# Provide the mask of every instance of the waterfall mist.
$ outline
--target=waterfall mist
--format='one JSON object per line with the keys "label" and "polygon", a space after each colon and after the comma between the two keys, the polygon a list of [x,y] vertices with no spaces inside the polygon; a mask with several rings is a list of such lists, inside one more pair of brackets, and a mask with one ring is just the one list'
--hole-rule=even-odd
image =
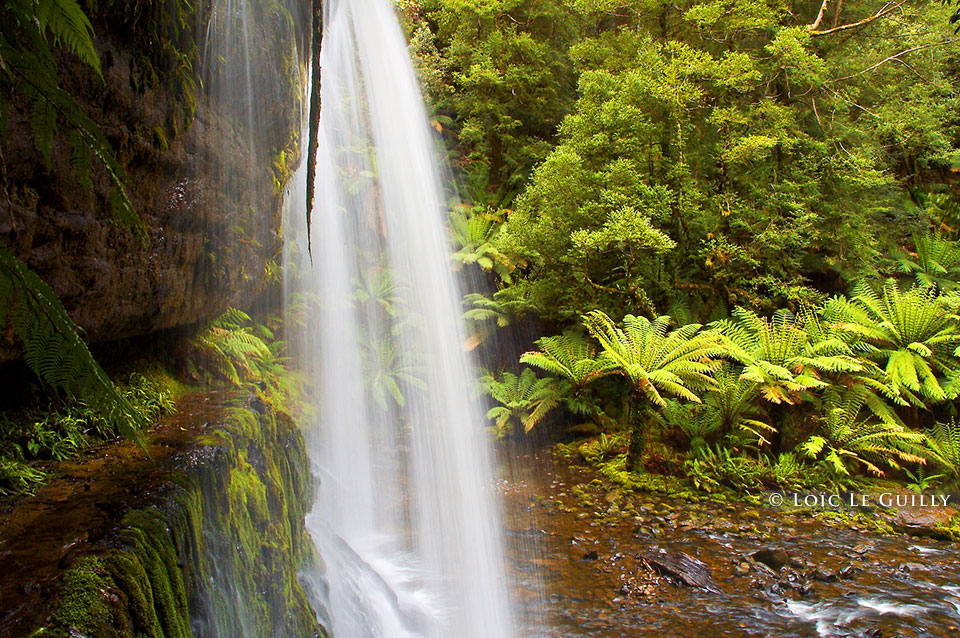
{"label": "waterfall mist", "polygon": [[[304,258],[305,236],[288,248],[288,272],[300,272],[296,283],[288,283],[288,294],[313,310],[293,340],[303,367],[315,385],[316,425],[306,428],[307,444],[319,483],[315,505],[307,523],[324,565],[313,574],[305,574],[334,636],[342,637],[510,638],[512,631],[491,460],[479,407],[472,398],[475,375],[463,346],[461,295],[451,266],[444,218],[448,205],[418,83],[392,5],[386,0],[327,0],[321,61],[322,97],[312,235],[312,264]],[[302,169],[288,201],[301,202],[306,171]],[[302,223],[303,209],[294,205],[289,212],[292,233]]]}

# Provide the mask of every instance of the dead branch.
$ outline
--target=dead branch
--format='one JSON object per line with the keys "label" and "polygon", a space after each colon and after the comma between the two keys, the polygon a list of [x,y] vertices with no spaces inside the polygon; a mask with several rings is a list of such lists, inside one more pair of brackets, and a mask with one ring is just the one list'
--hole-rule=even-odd
{"label": "dead branch", "polygon": [[877,13],[856,22],[835,26],[831,28],[823,30],[816,30],[820,23],[827,4],[828,0],[824,0],[820,13],[814,24],[808,26],[807,30],[810,35],[814,37],[822,36],[859,27],[874,21],[898,9],[902,6],[904,0],[896,2],[887,2]]}

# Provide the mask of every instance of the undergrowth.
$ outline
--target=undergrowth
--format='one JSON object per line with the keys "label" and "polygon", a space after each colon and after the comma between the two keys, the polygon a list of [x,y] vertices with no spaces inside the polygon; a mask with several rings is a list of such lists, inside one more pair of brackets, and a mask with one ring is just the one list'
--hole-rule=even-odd
{"label": "undergrowth", "polygon": [[[0,413],[0,496],[14,496],[35,491],[45,480],[49,471],[45,466],[51,462],[71,459],[97,443],[115,438],[119,433],[115,420],[105,413],[101,406],[83,399],[62,396],[51,399],[45,397],[31,400],[25,407],[12,411]],[[174,411],[177,399],[186,388],[168,372],[158,366],[150,366],[119,376],[117,388],[145,423],[153,423],[163,416]]]}

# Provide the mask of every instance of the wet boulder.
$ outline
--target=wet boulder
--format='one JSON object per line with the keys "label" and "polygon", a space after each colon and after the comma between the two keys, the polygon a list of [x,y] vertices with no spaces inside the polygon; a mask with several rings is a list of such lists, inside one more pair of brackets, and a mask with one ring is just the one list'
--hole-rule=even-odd
{"label": "wet boulder", "polygon": [[788,564],[790,559],[786,552],[781,549],[768,548],[759,550],[750,554],[750,557],[757,562],[765,565],[775,571],[778,571]]}
{"label": "wet boulder", "polygon": [[703,562],[683,552],[670,553],[662,549],[657,552],[644,555],[643,559],[650,567],[654,571],[684,585],[703,589],[712,593],[722,593],[713,580],[710,568]]}

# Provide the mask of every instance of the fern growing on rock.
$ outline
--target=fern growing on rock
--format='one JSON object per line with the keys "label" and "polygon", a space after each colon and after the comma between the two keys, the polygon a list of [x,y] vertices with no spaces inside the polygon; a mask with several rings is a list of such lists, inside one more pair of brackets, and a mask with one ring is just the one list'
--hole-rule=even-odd
{"label": "fern growing on rock", "polygon": [[141,237],[145,235],[144,228],[125,190],[125,172],[102,130],[84,113],[73,96],[61,87],[56,56],[50,46],[50,42],[74,54],[102,80],[99,58],[93,45],[93,30],[89,20],[76,0],[8,0],[0,10],[0,22],[11,27],[0,33],[0,133],[5,133],[9,109],[16,103],[10,96],[17,96],[25,105],[37,148],[49,168],[52,161],[53,146],[61,121],[69,127],[70,165],[80,185],[89,192],[92,188],[92,158],[96,158],[110,180],[111,186],[109,200],[115,219]]}
{"label": "fern growing on rock", "polygon": [[51,388],[101,406],[103,411],[121,434],[136,438],[140,429],[146,424],[137,410],[120,392],[97,362],[79,334],[79,329],[66,312],[53,290],[38,276],[17,259],[5,248],[0,245],[0,325],[8,325],[22,344],[24,360],[42,382]]}
{"label": "fern growing on rock", "polygon": [[235,308],[228,308],[222,315],[212,321],[192,339],[192,345],[195,350],[195,355],[188,363],[189,372],[196,380],[208,376],[218,376],[238,386],[248,377],[255,376],[258,365],[265,357],[271,357],[271,352],[264,340],[254,333],[251,318],[244,312]]}

